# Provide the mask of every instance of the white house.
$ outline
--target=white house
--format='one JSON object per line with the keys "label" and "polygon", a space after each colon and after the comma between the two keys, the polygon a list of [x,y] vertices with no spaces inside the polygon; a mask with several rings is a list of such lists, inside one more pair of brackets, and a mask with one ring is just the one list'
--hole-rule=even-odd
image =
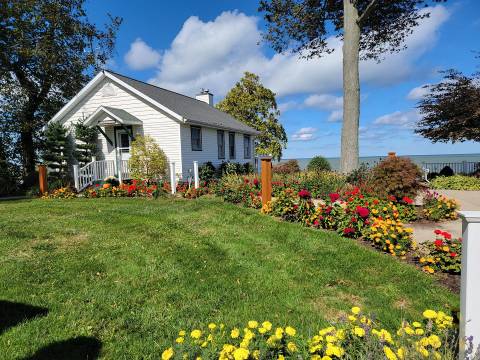
{"label": "white house", "polygon": [[73,124],[81,120],[90,126],[97,127],[99,132],[98,145],[99,152],[96,160],[82,168],[75,167],[76,184],[80,189],[91,182],[109,175],[114,175],[124,178],[128,178],[128,163],[131,141],[138,135],[149,135],[155,140],[165,153],[169,161],[175,163],[175,173],[180,180],[191,176],[194,160],[201,164],[210,161],[216,166],[225,161],[254,164],[254,138],[259,132],[217,109],[213,105],[213,95],[204,90],[194,98],[171,91],[106,70],[98,74],[49,121],[58,122],[71,129]]}

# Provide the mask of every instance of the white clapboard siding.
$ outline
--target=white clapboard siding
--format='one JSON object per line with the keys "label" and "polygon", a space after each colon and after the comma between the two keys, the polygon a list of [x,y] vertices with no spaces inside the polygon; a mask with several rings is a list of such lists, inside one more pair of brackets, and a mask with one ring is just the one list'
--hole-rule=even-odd
{"label": "white clapboard siding", "polygon": [[254,166],[254,153],[253,149],[254,137],[251,135],[251,145],[252,147],[250,159],[244,159],[244,149],[243,138],[244,134],[240,133],[236,133],[235,141],[236,143],[236,155],[235,159],[229,159],[229,140],[228,131],[225,129],[225,159],[218,159],[217,134],[217,129],[201,127],[202,137],[202,151],[192,151],[191,140],[190,126],[182,124],[180,128],[181,130],[181,148],[183,169],[182,170],[184,180],[189,176],[193,176],[193,161],[198,161],[199,166],[208,161],[210,161],[216,166],[222,163],[222,161],[228,162],[229,161],[233,162],[246,163],[250,162]]}
{"label": "white clapboard siding", "polygon": [[[81,102],[65,115],[64,120],[64,124],[68,126],[83,118],[87,117],[95,111],[101,105],[119,108],[128,112],[139,119],[143,122],[143,126],[133,126],[133,133],[138,134],[149,135],[155,140],[165,153],[169,161],[174,161],[176,164],[176,173],[182,173],[182,162],[180,140],[180,124],[176,121],[168,117],[139,97],[107,79],[105,79],[90,92]],[[99,135],[99,148],[102,153],[98,155],[100,159],[113,160],[115,155],[113,146],[108,143],[101,133]],[[103,129],[113,141],[113,130],[110,126]]]}

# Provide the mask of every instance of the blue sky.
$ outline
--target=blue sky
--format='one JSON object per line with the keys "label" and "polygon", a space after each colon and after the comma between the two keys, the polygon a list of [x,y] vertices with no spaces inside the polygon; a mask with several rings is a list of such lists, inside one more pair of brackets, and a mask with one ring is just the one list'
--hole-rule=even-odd
{"label": "blue sky", "polygon": [[[161,1],[106,1],[90,0],[87,4],[87,11],[90,19],[100,24],[106,21],[106,12],[123,17],[124,21],[118,34],[115,56],[107,67],[120,73],[189,95],[194,95],[202,88],[208,88],[214,95],[214,101],[219,101],[242,75],[243,71],[251,71],[260,75],[263,83],[277,93],[277,101],[282,112],[280,119],[287,132],[289,140],[284,158],[303,158],[320,154],[329,157],[339,157],[342,107],[341,75],[341,43],[334,37],[329,42],[337,51],[320,59],[307,61],[290,54],[276,54],[264,43],[258,44],[265,27],[255,1],[236,1],[226,0],[165,2]],[[419,116],[415,108],[417,100],[422,93],[422,85],[437,82],[440,78],[438,70],[454,67],[467,73],[475,71],[479,62],[472,51],[480,51],[480,0],[451,1],[429,8],[430,17],[422,22],[407,40],[408,49],[393,55],[386,54],[384,61],[378,64],[372,61],[362,62],[360,66],[361,83],[360,156],[384,155],[389,151],[395,151],[399,154],[445,154],[480,153],[478,144],[470,142],[454,144],[435,144],[414,134],[412,128]]]}

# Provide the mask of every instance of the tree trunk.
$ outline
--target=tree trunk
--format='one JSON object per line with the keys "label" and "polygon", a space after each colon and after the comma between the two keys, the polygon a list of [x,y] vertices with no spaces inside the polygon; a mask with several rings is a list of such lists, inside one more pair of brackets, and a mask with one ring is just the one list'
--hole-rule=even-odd
{"label": "tree trunk", "polygon": [[359,127],[360,103],[359,63],[360,27],[357,22],[359,17],[358,11],[351,0],[344,0],[344,32],[343,55],[343,88],[344,92],[343,103],[343,122],[341,140],[341,170],[344,174],[350,172],[358,167],[359,147],[358,131]]}
{"label": "tree trunk", "polygon": [[35,181],[35,154],[33,140],[33,135],[32,131],[22,131],[20,135],[20,139],[22,152],[22,160],[24,175],[24,180],[23,187],[28,188],[34,185]]}

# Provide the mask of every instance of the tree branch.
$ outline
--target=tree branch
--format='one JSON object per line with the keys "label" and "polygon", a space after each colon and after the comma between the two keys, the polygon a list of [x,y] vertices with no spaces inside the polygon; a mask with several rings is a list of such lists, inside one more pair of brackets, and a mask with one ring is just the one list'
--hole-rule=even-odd
{"label": "tree branch", "polygon": [[366,20],[372,11],[374,7],[378,2],[377,0],[372,0],[360,16],[356,23],[359,25],[361,25],[364,20]]}

